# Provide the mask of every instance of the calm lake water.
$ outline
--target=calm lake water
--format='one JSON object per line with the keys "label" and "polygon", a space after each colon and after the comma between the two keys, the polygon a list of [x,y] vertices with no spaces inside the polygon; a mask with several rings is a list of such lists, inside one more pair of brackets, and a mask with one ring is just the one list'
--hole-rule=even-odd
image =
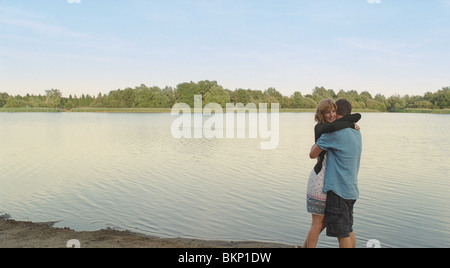
{"label": "calm lake water", "polygon": [[[308,176],[315,163],[307,157],[313,142],[313,113],[280,113],[280,143],[276,150],[260,150],[261,139],[176,139],[171,136],[171,124],[178,117],[167,114],[33,113],[0,113],[0,213],[8,212],[13,219],[39,222],[58,221],[56,227],[68,227],[78,230],[94,230],[110,227],[164,237],[189,237],[205,239],[270,241],[301,245],[308,231],[311,217],[306,211],[305,197]],[[355,229],[357,236],[357,247],[366,247],[367,240],[378,239],[383,247],[450,247],[450,241],[450,116],[426,114],[364,114],[360,124],[363,137],[363,156],[359,178],[361,197],[355,207]],[[318,247],[337,247],[337,241],[322,234]]]}

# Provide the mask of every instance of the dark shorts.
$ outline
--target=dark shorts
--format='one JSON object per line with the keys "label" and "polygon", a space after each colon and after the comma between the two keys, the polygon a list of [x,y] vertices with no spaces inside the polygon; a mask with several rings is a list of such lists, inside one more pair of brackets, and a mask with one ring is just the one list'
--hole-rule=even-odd
{"label": "dark shorts", "polygon": [[342,238],[348,238],[353,231],[353,210],[356,200],[347,200],[342,198],[331,191],[329,191],[327,197],[326,212],[325,212],[327,232],[327,236]]}

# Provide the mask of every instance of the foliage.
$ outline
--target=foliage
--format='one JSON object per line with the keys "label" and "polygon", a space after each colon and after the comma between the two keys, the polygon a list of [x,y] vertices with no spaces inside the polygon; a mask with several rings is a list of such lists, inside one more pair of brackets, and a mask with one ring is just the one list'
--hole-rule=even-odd
{"label": "foliage", "polygon": [[233,91],[224,88],[215,81],[204,80],[196,83],[192,81],[178,84],[176,88],[166,87],[162,89],[156,86],[148,87],[143,84],[134,88],[130,88],[113,90],[106,94],[99,93],[97,97],[83,94],[79,97],[71,95],[67,98],[63,97],[61,92],[56,89],[47,90],[44,95],[12,96],[6,93],[0,93],[0,108],[41,108],[64,109],[68,110],[76,108],[122,109],[149,108],[155,109],[170,108],[176,103],[187,103],[190,107],[194,107],[194,95],[203,95],[203,105],[210,103],[219,103],[224,109],[227,103],[242,103],[246,105],[250,103],[279,103],[282,109],[314,109],[320,100],[327,98],[332,98],[336,100],[340,98],[347,98],[352,104],[354,109],[364,109],[385,112],[403,112],[437,110],[450,109],[450,87],[443,88],[434,93],[428,92],[422,96],[404,96],[394,95],[387,98],[379,93],[373,97],[368,91],[358,92],[354,90],[347,91],[340,89],[337,93],[332,89],[327,89],[323,87],[315,87],[310,94],[303,95],[297,90],[292,96],[284,96],[272,86],[265,91],[239,88]]}

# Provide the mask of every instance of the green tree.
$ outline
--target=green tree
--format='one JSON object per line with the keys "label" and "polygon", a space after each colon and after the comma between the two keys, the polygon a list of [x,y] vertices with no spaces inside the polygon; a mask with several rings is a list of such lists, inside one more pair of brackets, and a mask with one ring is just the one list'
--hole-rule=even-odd
{"label": "green tree", "polygon": [[[108,102],[109,108],[125,108],[122,106],[121,99],[121,90],[120,89],[111,91],[110,92],[108,95]],[[81,99],[80,102],[80,106],[82,106],[81,103]]]}
{"label": "green tree", "polygon": [[135,90],[134,90],[131,88],[126,88],[126,89],[120,92],[121,106],[124,108],[134,108],[135,106]]}
{"label": "green tree", "polygon": [[368,99],[366,102],[366,107],[369,109],[378,110],[382,112],[388,111],[385,105],[385,104],[378,101],[372,99]]}
{"label": "green tree", "polygon": [[200,90],[198,84],[194,83],[195,82],[191,82],[189,83],[182,83],[178,85],[177,86],[176,93],[178,101],[178,103],[185,103],[189,105],[192,109],[194,106],[194,96],[200,94]]}
{"label": "green tree", "polygon": [[7,100],[9,96],[7,93],[0,93],[0,108],[4,106],[5,104],[6,106]]}
{"label": "green tree", "polygon": [[304,107],[302,108],[312,109],[316,108],[318,104],[318,102],[317,102],[312,98],[308,96],[305,96],[304,101]]}
{"label": "green tree", "polygon": [[234,103],[242,103],[245,105],[246,105],[251,102],[251,98],[252,96],[249,90],[242,89],[238,89],[234,91]]}
{"label": "green tree", "polygon": [[319,102],[323,99],[331,98],[332,99],[336,99],[337,96],[333,90],[331,89],[328,90],[323,87],[316,87],[313,90],[312,98],[318,103]]}
{"label": "green tree", "polygon": [[208,92],[214,87],[219,86],[217,82],[218,81],[213,81],[205,80],[203,81],[199,81],[197,84],[197,94],[200,95],[205,96],[207,92]]}
{"label": "green tree", "polygon": [[87,107],[86,97],[84,93],[83,93],[79,100],[79,106],[82,107]]}
{"label": "green tree", "polygon": [[264,93],[260,90],[249,90],[251,96],[250,98],[250,102],[255,104],[258,105],[261,103],[265,103],[265,97]]}
{"label": "green tree", "polygon": [[284,99],[283,95],[274,88],[272,87],[271,87],[266,90],[265,90],[264,94],[266,97],[266,103],[270,104],[273,103],[278,103],[280,104],[280,108],[284,108],[283,103]]}
{"label": "green tree", "polygon": [[416,101],[414,104],[413,108],[428,109],[432,109],[433,107],[433,103],[432,103],[428,101],[425,100],[421,101]]}
{"label": "green tree", "polygon": [[76,108],[80,107],[80,102],[78,97],[76,96],[78,95],[74,95],[73,100],[73,107]]}
{"label": "green tree", "polygon": [[11,96],[9,96],[7,100],[5,105],[3,106],[6,108],[14,108],[25,107],[20,99],[20,96],[15,96],[17,97]]}
{"label": "green tree", "polygon": [[292,108],[292,99],[290,97],[284,96],[283,99],[283,108]]}
{"label": "green tree", "polygon": [[387,101],[384,95],[380,94],[377,94],[374,98],[374,100],[384,104],[386,105],[386,101]]}
{"label": "green tree", "polygon": [[362,101],[367,102],[367,100],[371,100],[373,99],[371,94],[367,91],[364,91],[360,93],[360,97],[362,98]]}
{"label": "green tree", "polygon": [[440,109],[450,108],[450,87],[446,87],[436,93],[437,97],[436,98],[436,104]]}
{"label": "green tree", "polygon": [[176,98],[174,90],[170,87],[166,86],[162,91],[165,96],[167,96],[168,104],[166,108],[171,108],[176,102]]}
{"label": "green tree", "polygon": [[387,106],[387,110],[390,112],[398,112],[404,109],[406,106],[405,100],[398,95],[396,95],[389,97],[387,100],[388,105]]}
{"label": "green tree", "polygon": [[[109,101],[108,95],[100,93],[99,93],[97,97],[92,103],[90,103],[89,107],[102,108],[110,108]],[[73,103],[75,102],[73,101],[72,101]],[[76,107],[75,105],[74,107]]]}
{"label": "green tree", "polygon": [[153,94],[147,86],[143,84],[141,84],[141,86],[135,88],[134,99],[134,103],[137,108],[149,108],[153,107],[151,102],[153,98]]}
{"label": "green tree", "polygon": [[74,104],[72,95],[69,95],[69,97],[64,107],[65,109],[69,109],[69,110],[73,108],[74,108]]}
{"label": "green tree", "polygon": [[171,102],[171,101],[168,95],[163,92],[159,87],[152,87],[151,89],[150,87],[151,97],[151,101],[150,99],[151,106],[149,107],[156,108],[167,108],[170,106]]}
{"label": "green tree", "polygon": [[292,100],[292,108],[305,108],[306,104],[305,105],[305,101],[301,93],[297,91],[293,93]]}
{"label": "green tree", "polygon": [[226,103],[230,103],[231,99],[230,98],[230,94],[220,86],[216,85],[218,86],[213,86],[205,95],[205,100],[203,104],[204,106],[209,103],[218,103],[222,108],[226,108]]}
{"label": "green tree", "polygon": [[450,87],[445,87],[435,92],[427,92],[422,96],[406,95],[402,96],[396,95],[387,98],[379,93],[373,97],[367,90],[360,93],[354,90],[346,91],[342,89],[336,94],[334,90],[316,86],[310,94],[303,95],[298,91],[289,97],[283,95],[274,88],[269,88],[263,92],[259,90],[244,89],[240,88],[233,91],[224,88],[215,81],[204,80],[197,83],[181,83],[174,90],[170,87],[160,88],[155,86],[150,88],[143,84],[134,88],[119,89],[111,91],[107,94],[100,94],[96,97],[84,94],[79,98],[75,95],[65,99],[59,90],[55,89],[47,90],[44,96],[40,95],[11,96],[7,93],[0,93],[0,107],[10,108],[25,107],[40,107],[59,108],[64,107],[68,109],[79,107],[129,108],[137,107],[146,108],[170,108],[177,102],[183,102],[194,107],[194,95],[202,95],[204,104],[211,102],[219,103],[223,108],[227,102],[242,103],[246,105],[251,102],[256,104],[265,103],[279,103],[281,108],[316,108],[318,102],[325,98],[332,98],[336,100],[340,98],[346,98],[351,102],[354,108],[366,108],[392,112],[402,111],[406,108],[439,109],[450,109]]}
{"label": "green tree", "polygon": [[347,95],[345,91],[342,89],[340,90],[339,91],[337,95],[337,99],[345,99],[343,98],[347,99]]}
{"label": "green tree", "polygon": [[61,108],[62,106],[62,101],[61,96],[62,98],[62,94],[59,90],[55,89],[50,89],[52,90],[46,90],[46,96],[45,103],[46,107],[53,108]]}

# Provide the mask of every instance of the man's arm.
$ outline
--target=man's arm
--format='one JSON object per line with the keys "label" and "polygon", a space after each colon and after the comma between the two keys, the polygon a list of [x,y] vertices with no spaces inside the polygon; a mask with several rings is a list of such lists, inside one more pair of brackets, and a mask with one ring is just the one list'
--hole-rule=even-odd
{"label": "man's arm", "polygon": [[319,138],[320,138],[322,134],[329,133],[330,133],[347,128],[353,128],[357,130],[359,130],[357,125],[356,123],[362,118],[361,114],[357,113],[353,114],[347,115],[342,118],[337,120],[332,123],[320,123],[315,126],[315,137],[316,143]]}
{"label": "man's arm", "polygon": [[317,158],[323,150],[316,144],[311,148],[310,154],[310,158],[313,159]]}

